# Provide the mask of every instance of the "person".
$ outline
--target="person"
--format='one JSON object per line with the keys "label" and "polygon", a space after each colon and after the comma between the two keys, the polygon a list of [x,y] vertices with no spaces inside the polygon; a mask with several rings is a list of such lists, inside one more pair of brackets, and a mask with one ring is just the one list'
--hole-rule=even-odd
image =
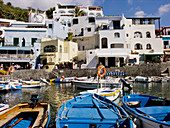
{"label": "person", "polygon": [[1,70],[3,70],[3,64],[1,64]]}
{"label": "person", "polygon": [[41,66],[39,62],[38,64],[38,68],[39,70]]}

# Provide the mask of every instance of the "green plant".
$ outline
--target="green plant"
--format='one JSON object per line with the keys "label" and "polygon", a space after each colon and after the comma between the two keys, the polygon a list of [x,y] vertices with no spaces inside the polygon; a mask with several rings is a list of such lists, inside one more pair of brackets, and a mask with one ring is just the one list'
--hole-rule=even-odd
{"label": "green plant", "polygon": [[68,40],[71,41],[72,39],[73,33],[69,32],[68,33]]}

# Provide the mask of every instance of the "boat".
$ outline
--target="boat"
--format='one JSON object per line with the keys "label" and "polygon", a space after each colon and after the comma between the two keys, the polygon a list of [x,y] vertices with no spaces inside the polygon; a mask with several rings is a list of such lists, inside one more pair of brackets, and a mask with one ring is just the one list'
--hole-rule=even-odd
{"label": "boat", "polygon": [[161,83],[162,81],[162,77],[155,76],[151,76],[151,82]]}
{"label": "boat", "polygon": [[4,100],[3,101],[1,95],[0,98],[0,114],[4,113],[6,111],[8,111],[6,110],[10,107],[9,106]]}
{"label": "boat", "polygon": [[147,77],[140,76],[136,76],[135,81],[136,82],[148,83],[151,82],[151,79]]}
{"label": "boat", "polygon": [[91,77],[83,80],[73,80],[72,83],[76,85],[75,86],[78,88],[85,89],[96,89],[98,84],[99,83],[104,85],[102,86],[108,87],[117,86],[121,84],[120,82],[120,78],[106,77],[106,79],[99,79],[98,81],[98,78]]}
{"label": "boat", "polygon": [[47,85],[51,85],[50,82],[49,83],[46,79],[40,78],[40,81]]}
{"label": "boat", "polygon": [[122,105],[125,110],[126,111],[131,115],[137,127],[144,128],[169,128],[170,126],[170,100],[165,99],[153,96],[148,95],[134,94],[129,94],[131,95],[124,96],[122,99]]}
{"label": "boat", "polygon": [[123,84],[112,86],[114,87],[103,87],[102,84],[100,85],[101,87],[96,89],[84,91],[82,92],[80,92],[80,94],[91,93],[95,93],[101,96],[104,96],[108,99],[112,101],[114,101],[119,97],[121,93],[123,88]]}
{"label": "boat", "polygon": [[32,95],[31,101],[33,102],[31,103],[27,103],[29,102],[24,103],[20,103],[9,109],[7,111],[0,115],[0,127],[3,128],[15,128],[13,127],[18,128],[39,128],[39,127],[43,128],[47,128],[49,124],[50,118],[50,106],[48,103],[44,102],[38,102],[38,96],[36,95]]}
{"label": "boat", "polygon": [[20,80],[20,81],[22,84],[22,88],[41,88],[41,87],[43,84],[39,81],[29,80],[31,81],[26,81]]}
{"label": "boat", "polygon": [[87,93],[76,97],[65,103],[60,107],[56,116],[56,128],[103,128],[110,128],[119,127],[133,128],[133,124],[131,119],[130,121],[129,115],[119,106],[113,102],[112,102],[106,98],[96,94]]}
{"label": "boat", "polygon": [[17,80],[12,80],[12,79],[8,81],[9,89],[9,90],[13,90],[13,91],[17,90],[21,90],[22,88],[22,83],[21,83]]}
{"label": "boat", "polygon": [[50,82],[57,83],[71,83],[72,81],[73,80],[77,77],[66,77],[66,79],[63,75],[61,78],[51,79]]}
{"label": "boat", "polygon": [[9,91],[9,85],[7,84],[0,84],[0,92],[5,92]]}

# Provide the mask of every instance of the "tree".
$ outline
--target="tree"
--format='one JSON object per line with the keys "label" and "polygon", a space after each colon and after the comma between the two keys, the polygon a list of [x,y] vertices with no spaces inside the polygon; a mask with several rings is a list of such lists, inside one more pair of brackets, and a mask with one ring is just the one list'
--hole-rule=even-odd
{"label": "tree", "polygon": [[3,4],[4,3],[3,0],[0,0],[0,4]]}
{"label": "tree", "polygon": [[55,9],[55,7],[48,9],[46,12],[47,17],[50,19],[54,18],[53,17],[53,12]]}
{"label": "tree", "polygon": [[11,6],[13,5],[9,2],[7,2],[8,7],[9,6]]}
{"label": "tree", "polygon": [[74,14],[75,17],[82,16],[86,16],[86,13],[83,11],[81,9],[81,12],[79,7],[75,7]]}

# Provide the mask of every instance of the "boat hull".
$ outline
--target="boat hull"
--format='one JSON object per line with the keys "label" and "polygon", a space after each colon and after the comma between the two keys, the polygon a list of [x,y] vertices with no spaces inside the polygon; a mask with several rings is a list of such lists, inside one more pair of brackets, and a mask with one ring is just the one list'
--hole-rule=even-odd
{"label": "boat hull", "polygon": [[16,127],[20,127],[24,128],[31,127],[29,128],[38,127],[47,128],[49,124],[50,118],[50,106],[49,104],[44,102],[40,102],[35,105],[31,103],[20,103],[13,107],[7,110],[7,111],[0,115],[0,127],[11,127],[15,126]]}
{"label": "boat hull", "polygon": [[[58,128],[62,128],[66,127],[71,128],[99,128],[97,127],[104,128],[113,128],[117,127],[118,124],[119,126],[120,127],[133,128],[133,126],[132,121],[131,121],[126,113],[121,107],[114,103],[104,97],[100,96],[96,94],[91,94],[87,93],[82,95],[81,95],[69,101],[61,106],[56,116],[56,127]],[[127,118],[124,120],[120,119],[122,116]],[[116,122],[119,120],[121,122]],[[119,110],[119,114],[117,113]]]}
{"label": "boat hull", "polygon": [[[170,101],[167,100],[166,104],[163,100],[162,100],[157,97],[152,96],[142,95],[134,94],[133,96],[132,94],[128,96],[124,96],[122,99],[122,106],[129,115],[131,115],[134,121],[137,126],[137,127],[142,128],[169,128],[170,126],[170,122],[169,124],[170,118],[170,114],[169,116],[170,108]],[[132,103],[136,103],[135,105],[132,105]],[[131,103],[131,105],[129,107],[128,104]],[[138,101],[139,104],[137,104]],[[150,102],[151,101],[153,102]]]}

